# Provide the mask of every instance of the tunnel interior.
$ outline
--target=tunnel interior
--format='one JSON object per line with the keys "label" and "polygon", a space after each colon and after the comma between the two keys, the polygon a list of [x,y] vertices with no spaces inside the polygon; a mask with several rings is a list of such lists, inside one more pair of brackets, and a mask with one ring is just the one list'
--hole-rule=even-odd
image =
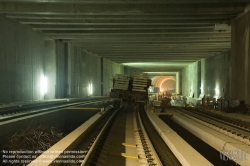
{"label": "tunnel interior", "polygon": [[158,87],[160,90],[160,92],[166,92],[175,93],[176,91],[176,81],[174,77],[172,76],[155,76],[152,80],[152,84],[154,87]]}
{"label": "tunnel interior", "polygon": [[[125,0],[96,0],[0,0],[0,132],[6,141],[14,131],[28,124],[30,116],[37,118],[37,122],[41,120],[36,109],[30,109],[29,104],[44,102],[56,102],[62,100],[88,100],[100,98],[112,101],[117,99],[121,107],[128,105],[136,109],[136,102],[149,113],[156,119],[155,114],[164,114],[164,107],[192,108],[197,107],[207,113],[213,112],[232,119],[237,118],[242,121],[249,118],[250,110],[250,0],[232,0],[228,1],[216,0]],[[46,108],[42,108],[46,115],[45,120],[57,122],[62,126],[66,125],[68,132],[74,129],[93,115],[95,111],[86,113],[75,111],[74,115],[67,111],[52,113],[54,108],[48,108],[52,116],[48,116]],[[212,160],[209,154],[213,154],[216,158],[212,163],[216,165],[221,163],[218,152],[178,125],[170,121],[166,122],[181,135],[202,153]],[[148,87],[154,87],[160,90],[149,92]],[[232,130],[221,126],[222,132],[228,132]],[[241,139],[250,138],[241,134],[235,134],[237,138],[242,135]],[[16,116],[24,119],[10,122]],[[104,113],[99,111],[95,116],[100,116]],[[133,86],[126,88],[129,83],[133,82]],[[164,120],[169,120],[163,116],[159,116]],[[119,88],[114,88],[115,81]],[[113,92],[118,98],[111,96]],[[98,106],[97,110],[105,110]],[[237,133],[233,131],[228,135]],[[165,92],[169,92],[168,98]],[[206,147],[207,151],[200,147]],[[136,128],[136,132],[141,130]]]}

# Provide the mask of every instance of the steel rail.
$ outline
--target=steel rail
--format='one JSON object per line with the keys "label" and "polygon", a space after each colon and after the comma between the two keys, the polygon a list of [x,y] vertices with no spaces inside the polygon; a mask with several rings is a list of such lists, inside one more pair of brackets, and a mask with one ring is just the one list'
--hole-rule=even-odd
{"label": "steel rail", "polygon": [[232,118],[232,120],[228,119],[220,119],[212,114],[204,114],[204,112],[200,111],[199,112],[193,111],[191,111],[196,113],[198,114],[206,117],[220,122],[226,125],[227,125],[240,129],[244,130],[242,131],[250,132],[250,126],[246,124],[242,123],[241,124],[239,123],[235,123],[233,120]]}
{"label": "steel rail", "polygon": [[[209,117],[204,117],[204,115],[201,115],[196,112],[181,111],[179,110],[182,115],[186,116],[195,120],[194,118],[195,118],[209,124],[214,126],[218,128],[233,134],[237,136],[242,137],[244,139],[250,139],[250,134],[248,130],[244,130],[244,129],[237,127],[233,125],[229,125],[221,122],[220,120],[216,119],[212,119]],[[190,116],[187,116],[188,115]]]}
{"label": "steel rail", "polygon": [[180,162],[173,153],[168,146],[161,137],[152,124],[147,115],[146,112],[142,106],[140,107],[142,108],[138,108],[139,110],[141,119],[146,131],[149,135],[148,135],[155,150],[157,154],[158,158],[160,158],[162,165],[173,166],[177,166],[182,165]]}
{"label": "steel rail", "polygon": [[158,155],[155,150],[154,146],[152,144],[146,131],[142,122],[141,117],[139,111],[137,115],[139,125],[138,125],[142,131],[142,132],[147,143],[147,145],[150,149],[150,150],[152,157],[154,157],[153,161],[154,161],[157,166],[163,166],[163,165]]}
{"label": "steel rail", "polygon": [[107,129],[108,126],[109,128],[110,123],[112,123],[115,117],[121,108],[119,109],[117,109],[108,120],[103,127],[96,138],[95,137],[95,141],[92,144],[91,148],[88,151],[82,163],[81,162],[81,166],[86,166],[89,161],[91,158],[92,152],[93,152],[104,133]]}
{"label": "steel rail", "polygon": [[28,107],[25,107],[21,110],[17,109],[16,111],[11,110],[11,113],[6,114],[2,115],[0,113],[0,122],[2,122],[27,116],[42,113],[52,111],[59,109],[60,109],[72,106],[78,106],[90,104],[102,102],[108,99],[97,99],[99,100],[84,101],[80,100],[82,101],[73,102],[69,104],[62,103],[60,104],[56,103],[56,105],[48,105],[50,106],[43,105],[44,108],[40,108],[40,104],[38,107],[32,106],[32,108]]}
{"label": "steel rail", "polygon": [[[206,113],[207,114],[217,118],[219,118],[225,121],[227,121],[234,124],[238,126],[248,126],[246,127],[250,128],[250,122],[248,122],[244,121],[244,122],[238,119],[235,119],[231,118],[221,115],[211,112],[207,111],[205,111]],[[202,113],[204,113],[204,110],[199,109],[195,109],[198,111]]]}
{"label": "steel rail", "polygon": [[[143,155],[138,153],[138,157],[137,160],[143,162],[144,164],[143,159],[149,165],[155,165],[159,166],[166,165],[166,160],[165,162],[164,160],[165,164],[162,163],[161,159],[165,160],[164,159],[168,155],[164,154],[165,156],[164,157],[160,159],[149,136],[147,130],[144,125],[146,124],[144,123],[151,123],[149,122],[145,122],[145,119],[142,121],[141,113],[139,113],[139,110],[135,110],[135,118],[134,122],[138,129],[134,132],[139,132],[139,137],[140,143],[137,143],[136,146],[138,148],[142,148],[144,151]],[[89,164],[92,165],[96,165],[96,164],[98,160],[99,156],[98,154],[101,153],[101,149],[105,147],[105,143],[111,129],[116,123],[116,119],[123,107],[118,109],[117,109],[108,120],[100,131],[98,131],[98,136],[94,137],[94,142],[91,142],[90,146],[91,146],[88,150],[81,164],[81,166],[85,166]],[[167,152],[163,150],[159,150],[163,153]],[[161,145],[157,147],[161,147],[163,145]],[[163,141],[164,145],[166,144]]]}
{"label": "steel rail", "polygon": [[30,103],[19,104],[14,106],[0,108],[0,115],[10,114],[13,113],[18,112],[29,109],[45,108],[58,105],[73,103],[85,101],[90,101],[98,99],[99,98],[96,98],[92,99],[85,100],[81,99],[68,99],[56,101],[46,101]]}

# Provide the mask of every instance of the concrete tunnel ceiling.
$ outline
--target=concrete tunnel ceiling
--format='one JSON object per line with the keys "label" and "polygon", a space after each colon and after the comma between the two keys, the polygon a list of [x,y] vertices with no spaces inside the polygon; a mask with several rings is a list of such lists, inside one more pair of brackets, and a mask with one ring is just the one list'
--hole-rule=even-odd
{"label": "concrete tunnel ceiling", "polygon": [[133,67],[134,68],[139,69],[143,69],[145,71],[151,71],[146,73],[153,76],[160,75],[175,75],[177,71],[181,70],[183,68],[189,64],[189,62],[135,62],[137,63],[134,62],[130,63],[121,63],[125,66]]}
{"label": "concrete tunnel ceiling", "polygon": [[231,30],[230,21],[243,11],[248,4],[249,0],[232,0],[228,1],[214,0],[114,0],[0,0],[0,14],[21,23],[41,32],[50,39],[56,39],[108,59],[117,63],[121,63],[130,66],[134,66],[134,63],[141,63],[135,67],[147,72],[178,72],[185,66],[195,61],[210,57],[231,49]]}

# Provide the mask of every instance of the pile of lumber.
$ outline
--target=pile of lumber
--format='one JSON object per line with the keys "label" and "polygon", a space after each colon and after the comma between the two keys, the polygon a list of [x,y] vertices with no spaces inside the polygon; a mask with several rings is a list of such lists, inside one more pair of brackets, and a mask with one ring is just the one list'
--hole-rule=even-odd
{"label": "pile of lumber", "polygon": [[132,91],[146,92],[147,88],[148,80],[148,74],[146,73],[134,72],[133,75],[133,87]]}
{"label": "pile of lumber", "polygon": [[130,77],[127,75],[120,74],[116,74],[115,78],[113,79],[115,79],[115,83],[113,89],[116,89],[127,90],[129,85],[129,81]]}

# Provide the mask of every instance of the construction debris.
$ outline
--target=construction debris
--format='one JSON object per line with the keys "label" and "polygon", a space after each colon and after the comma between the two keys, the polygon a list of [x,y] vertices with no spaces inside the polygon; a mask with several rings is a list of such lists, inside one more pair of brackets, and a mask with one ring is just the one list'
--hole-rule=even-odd
{"label": "construction debris", "polygon": [[48,149],[64,137],[64,133],[52,126],[47,125],[43,124],[35,128],[31,127],[27,127],[27,128],[16,133],[11,137],[10,138],[7,144],[5,145],[4,150],[8,151],[9,152],[13,151],[17,152],[13,155],[17,156],[22,155],[26,151],[32,152],[37,152],[41,151],[41,153],[36,153],[37,157],[44,151]]}

